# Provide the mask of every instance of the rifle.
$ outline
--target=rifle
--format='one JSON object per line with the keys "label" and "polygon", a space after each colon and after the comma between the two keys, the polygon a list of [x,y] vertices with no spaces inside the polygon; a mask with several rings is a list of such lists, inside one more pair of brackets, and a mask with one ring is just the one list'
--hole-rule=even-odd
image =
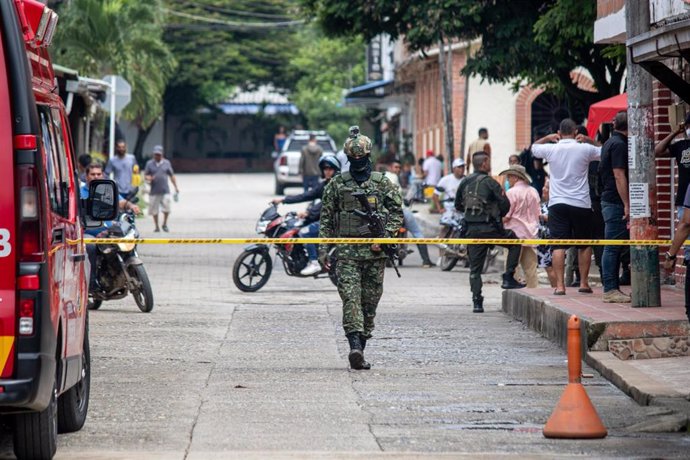
{"label": "rifle", "polygon": [[[365,210],[365,211],[357,209],[352,211],[357,215],[367,220],[367,224],[359,229],[362,236],[368,236],[376,238],[384,237],[385,233],[385,228],[382,216],[377,212],[372,209],[371,205],[364,192],[355,192],[351,195],[358,200]],[[397,253],[397,245],[393,244],[385,244],[380,246],[390,261],[399,279],[401,276],[396,265]]]}

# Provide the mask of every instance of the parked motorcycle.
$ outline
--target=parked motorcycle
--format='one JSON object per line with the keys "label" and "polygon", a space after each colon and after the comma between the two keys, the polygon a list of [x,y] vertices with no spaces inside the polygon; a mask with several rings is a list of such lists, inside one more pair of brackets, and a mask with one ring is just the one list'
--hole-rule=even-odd
{"label": "parked motorcycle", "polygon": [[[149,279],[143,263],[138,255],[136,243],[117,243],[113,244],[97,244],[97,262],[91,269],[96,271],[96,284],[90,287],[88,309],[93,310],[99,309],[103,301],[121,299],[131,293],[137,305],[141,311],[147,313],[153,310],[154,304],[153,293]],[[116,222],[105,230],[105,238],[114,238],[132,240],[139,238],[139,233],[135,225],[135,214],[131,211],[121,213]],[[136,196],[138,187],[124,198],[133,203],[137,201]]]}
{"label": "parked motorcycle", "polygon": [[[237,288],[244,292],[255,292],[262,288],[268,281],[272,273],[273,263],[270,251],[270,246],[266,244],[255,244],[245,248],[235,261],[233,269],[233,281]],[[301,271],[305,268],[309,261],[304,244],[280,244],[274,245],[276,252],[282,263],[286,273],[290,276],[320,278],[329,277],[333,284],[337,286],[337,279],[335,270],[336,260],[333,247],[330,252],[330,261],[328,270],[314,275],[301,275]],[[271,204],[261,215],[256,226],[256,232],[270,238],[296,238],[303,224],[303,220],[297,217],[296,212],[288,212],[285,216],[281,216],[277,209],[277,205]]]}

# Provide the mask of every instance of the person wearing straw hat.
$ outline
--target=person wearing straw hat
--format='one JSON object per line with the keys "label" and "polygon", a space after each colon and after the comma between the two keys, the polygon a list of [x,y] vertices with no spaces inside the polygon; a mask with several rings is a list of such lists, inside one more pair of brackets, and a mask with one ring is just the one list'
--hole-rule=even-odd
{"label": "person wearing straw hat", "polygon": [[[510,202],[510,209],[503,219],[505,228],[514,232],[519,239],[537,239],[540,213],[540,200],[538,192],[530,185],[531,179],[528,175],[524,166],[517,164],[514,164],[499,174],[505,177],[510,186],[506,194]],[[537,255],[533,246],[522,245],[519,262],[525,275],[526,284],[528,288],[538,288],[537,267]]]}

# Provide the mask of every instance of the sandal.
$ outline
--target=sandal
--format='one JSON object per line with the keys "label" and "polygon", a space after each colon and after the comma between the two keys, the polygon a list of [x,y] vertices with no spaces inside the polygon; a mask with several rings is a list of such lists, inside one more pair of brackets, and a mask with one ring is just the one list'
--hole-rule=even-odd
{"label": "sandal", "polygon": [[561,291],[555,289],[553,295],[561,296],[565,296],[566,294],[565,290]]}
{"label": "sandal", "polygon": [[593,293],[593,290],[591,288],[587,287],[585,288],[579,288],[578,291],[580,293],[585,293],[589,294]]}

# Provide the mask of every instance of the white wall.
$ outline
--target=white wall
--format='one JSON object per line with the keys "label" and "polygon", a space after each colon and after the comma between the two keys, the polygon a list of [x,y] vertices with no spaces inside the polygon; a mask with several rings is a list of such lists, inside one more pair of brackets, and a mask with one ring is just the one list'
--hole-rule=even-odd
{"label": "white wall", "polygon": [[[159,119],[147,138],[142,152],[144,157],[152,157],[152,150],[155,145],[164,145],[163,140],[164,135],[163,122]],[[135,145],[138,131],[136,127],[128,122],[121,119],[118,123],[120,128],[124,134],[127,143],[128,151],[131,153]],[[166,151],[166,156],[169,156]]]}
{"label": "white wall", "polygon": [[466,155],[469,144],[477,139],[478,128],[484,127],[488,129],[492,153],[492,171],[498,171],[508,164],[508,157],[516,152],[515,111],[516,96],[508,85],[490,84],[486,81],[482,83],[480,77],[470,77],[469,84],[468,107],[465,144],[463,148],[463,154]]}
{"label": "white wall", "polygon": [[682,0],[650,0],[650,15],[652,24],[690,12],[690,5]]}

